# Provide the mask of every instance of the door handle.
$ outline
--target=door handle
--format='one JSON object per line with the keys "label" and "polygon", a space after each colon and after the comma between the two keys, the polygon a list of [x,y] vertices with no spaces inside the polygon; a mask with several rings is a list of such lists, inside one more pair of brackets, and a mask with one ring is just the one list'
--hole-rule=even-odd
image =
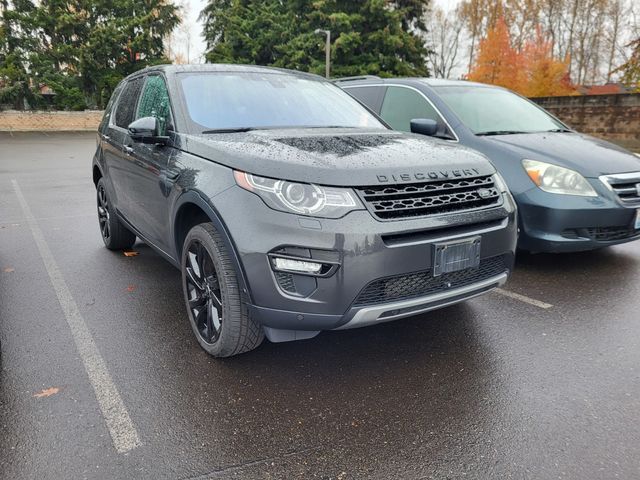
{"label": "door handle", "polygon": [[129,146],[124,146],[123,148],[126,155],[131,155],[134,151],[133,147]]}
{"label": "door handle", "polygon": [[110,136],[105,134],[103,134],[102,137],[102,139],[106,141],[110,140]]}

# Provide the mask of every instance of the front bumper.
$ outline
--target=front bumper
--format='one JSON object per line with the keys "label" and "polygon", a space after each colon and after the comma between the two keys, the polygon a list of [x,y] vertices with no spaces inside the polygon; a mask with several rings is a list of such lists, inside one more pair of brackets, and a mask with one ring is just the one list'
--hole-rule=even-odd
{"label": "front bumper", "polygon": [[598,197],[585,197],[550,194],[535,187],[515,197],[518,205],[520,232],[518,248],[532,252],[546,252],[553,253],[586,251],[640,239],[640,231],[634,228],[636,209],[621,205],[613,193],[609,191],[597,180],[590,181],[598,193]]}
{"label": "front bumper", "polygon": [[[470,212],[396,221],[379,222],[366,210],[353,211],[341,219],[317,219],[274,211],[265,205],[260,198],[239,188],[230,188],[214,200],[232,238],[243,269],[248,289],[247,305],[254,319],[263,325],[269,338],[276,341],[299,339],[315,335],[318,331],[357,327],[404,317],[452,304],[480,294],[504,283],[513,266],[517,234],[515,203],[509,194],[505,195],[502,206]],[[491,270],[485,278],[458,278],[449,289],[436,288],[428,284],[432,269],[433,245],[437,242],[479,236],[481,240],[480,261],[499,257],[505,266],[499,271]],[[293,251],[312,260],[323,258],[339,259],[340,267],[329,277],[313,277],[297,275],[285,281],[273,271],[268,254],[285,249],[289,253]],[[425,293],[415,290],[408,298],[378,299],[370,304],[356,302],[361,292],[375,280],[407,276],[421,274]]]}

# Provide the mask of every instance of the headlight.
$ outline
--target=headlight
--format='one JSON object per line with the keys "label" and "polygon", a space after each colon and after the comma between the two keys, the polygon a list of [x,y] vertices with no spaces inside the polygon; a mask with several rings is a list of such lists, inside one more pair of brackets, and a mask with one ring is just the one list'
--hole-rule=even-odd
{"label": "headlight", "polygon": [[287,181],[262,177],[239,171],[234,171],[234,176],[238,185],[242,188],[256,194],[262,198],[268,206],[276,210],[304,215],[328,218],[340,218],[353,210],[363,208],[353,192],[349,189],[329,187]]}
{"label": "headlight", "polygon": [[524,159],[522,163],[528,175],[535,184],[541,189],[549,193],[595,197],[598,195],[594,189],[582,175],[572,170],[562,167],[538,161]]}

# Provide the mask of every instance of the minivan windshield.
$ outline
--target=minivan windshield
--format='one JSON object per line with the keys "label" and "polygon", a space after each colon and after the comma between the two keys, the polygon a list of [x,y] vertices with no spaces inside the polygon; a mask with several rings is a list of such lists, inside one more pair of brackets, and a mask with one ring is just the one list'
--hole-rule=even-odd
{"label": "minivan windshield", "polygon": [[449,106],[465,125],[477,135],[484,135],[518,133],[526,133],[567,130],[565,126],[528,100],[506,90],[491,87],[469,86],[440,86],[434,88],[443,101]]}
{"label": "minivan windshield", "polygon": [[369,127],[385,129],[384,125],[348,94],[330,83],[286,74],[272,73],[222,72],[178,74],[193,133],[212,133],[256,129],[310,127]]}

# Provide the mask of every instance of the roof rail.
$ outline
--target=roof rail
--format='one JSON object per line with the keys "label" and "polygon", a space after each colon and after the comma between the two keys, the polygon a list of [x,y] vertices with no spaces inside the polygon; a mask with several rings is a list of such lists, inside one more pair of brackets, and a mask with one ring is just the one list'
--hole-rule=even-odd
{"label": "roof rail", "polygon": [[340,78],[338,78],[331,81],[335,83],[346,81],[366,80],[367,79],[380,79],[380,77],[375,75],[361,75],[357,76],[353,76]]}

